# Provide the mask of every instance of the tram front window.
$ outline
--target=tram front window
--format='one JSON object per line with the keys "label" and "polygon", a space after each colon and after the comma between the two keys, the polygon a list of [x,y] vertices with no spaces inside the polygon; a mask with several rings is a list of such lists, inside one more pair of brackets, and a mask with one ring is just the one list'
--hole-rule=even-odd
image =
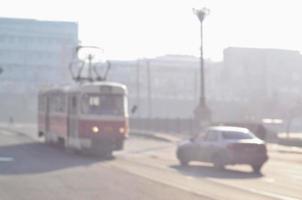
{"label": "tram front window", "polygon": [[83,96],[82,105],[82,113],[86,114],[99,115],[109,115],[120,116],[124,115],[124,96],[122,95],[85,95]]}

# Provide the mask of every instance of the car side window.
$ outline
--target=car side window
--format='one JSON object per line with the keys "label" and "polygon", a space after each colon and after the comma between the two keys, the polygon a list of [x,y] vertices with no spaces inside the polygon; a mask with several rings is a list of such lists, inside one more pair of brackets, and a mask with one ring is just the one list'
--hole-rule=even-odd
{"label": "car side window", "polygon": [[194,137],[194,142],[198,142],[196,143],[204,141],[205,134],[203,133],[201,133],[197,135]]}
{"label": "car side window", "polygon": [[209,131],[206,133],[205,140],[206,141],[212,142],[220,140],[219,139],[219,132],[211,130],[212,131]]}

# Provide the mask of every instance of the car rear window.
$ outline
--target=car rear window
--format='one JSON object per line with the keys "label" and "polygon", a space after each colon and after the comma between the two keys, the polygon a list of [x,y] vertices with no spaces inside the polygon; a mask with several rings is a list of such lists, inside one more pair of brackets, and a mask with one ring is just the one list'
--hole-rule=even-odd
{"label": "car rear window", "polygon": [[229,140],[238,139],[236,140],[245,139],[250,139],[254,138],[253,134],[251,133],[236,132],[230,131],[224,131],[226,132],[222,132],[222,135],[224,139]]}

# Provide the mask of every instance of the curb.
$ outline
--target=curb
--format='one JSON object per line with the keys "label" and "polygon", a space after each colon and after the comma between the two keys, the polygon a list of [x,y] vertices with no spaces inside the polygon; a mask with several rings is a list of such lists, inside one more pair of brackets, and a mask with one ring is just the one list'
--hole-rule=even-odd
{"label": "curb", "polygon": [[157,132],[144,131],[138,130],[130,130],[130,134],[129,134],[131,138],[131,134],[132,135],[140,137],[150,138],[151,139],[158,140],[171,143],[175,143],[180,140],[182,139],[176,137],[163,134],[161,134]]}
{"label": "curb", "polygon": [[0,125],[0,129],[7,131],[12,132],[16,134],[24,136],[29,138],[34,141],[40,141],[40,138],[36,137],[33,134],[27,133],[32,131],[24,130],[24,127],[13,127],[4,125]]}
{"label": "curb", "polygon": [[278,144],[269,144],[268,148],[270,151],[274,151],[282,153],[287,153],[298,154],[302,154],[302,148],[300,147],[290,146],[286,146]]}

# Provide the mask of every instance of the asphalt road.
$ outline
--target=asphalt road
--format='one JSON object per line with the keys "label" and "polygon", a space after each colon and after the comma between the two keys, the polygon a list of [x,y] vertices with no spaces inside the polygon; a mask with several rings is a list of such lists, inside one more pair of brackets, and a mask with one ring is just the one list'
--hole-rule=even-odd
{"label": "asphalt road", "polygon": [[110,160],[102,160],[98,158],[76,155],[66,152],[62,149],[50,147],[34,139],[27,134],[12,132],[5,130],[0,130],[0,200],[19,200],[52,199],[57,200],[64,199],[81,200],[108,199],[113,200],[120,199],[139,200],[150,199],[154,200],[161,199],[228,199],[237,200],[274,199],[295,200],[302,199],[302,154],[283,153],[272,151],[269,162],[264,166],[262,175],[253,174],[248,166],[239,166],[229,167],[223,171],[217,171],[207,164],[193,163],[188,167],[180,167],[174,155],[175,144],[167,142],[140,137],[130,137],[127,142],[124,151],[116,153],[114,158]]}

